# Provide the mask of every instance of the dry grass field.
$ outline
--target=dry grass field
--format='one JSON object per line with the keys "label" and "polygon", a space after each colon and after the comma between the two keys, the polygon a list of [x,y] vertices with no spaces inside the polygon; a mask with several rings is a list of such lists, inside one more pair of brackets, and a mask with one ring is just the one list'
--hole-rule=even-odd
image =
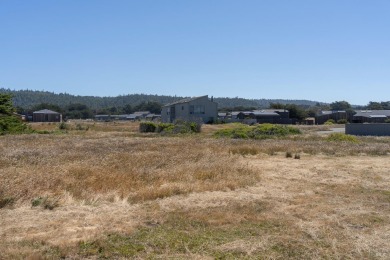
{"label": "dry grass field", "polygon": [[67,131],[58,131],[58,124],[32,124],[33,128],[48,133],[42,134],[0,136],[0,259],[201,259],[390,259],[390,138],[359,137],[359,142],[331,142],[315,132],[325,128],[301,127],[304,134],[280,139],[252,140],[218,139],[211,136],[217,129],[232,127],[228,125],[203,126],[201,134],[173,136],[138,133],[138,123],[113,123],[71,122]]}

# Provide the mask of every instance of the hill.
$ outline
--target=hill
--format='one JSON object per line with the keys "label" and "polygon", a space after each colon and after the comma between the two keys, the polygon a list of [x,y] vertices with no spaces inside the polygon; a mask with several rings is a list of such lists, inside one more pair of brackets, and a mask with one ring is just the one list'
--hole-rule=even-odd
{"label": "hill", "polygon": [[[70,104],[80,103],[85,105],[92,109],[101,109],[111,107],[123,107],[129,104],[135,106],[143,102],[149,102],[153,101],[158,103],[165,104],[184,98],[185,97],[159,95],[139,94],[134,94],[122,95],[114,97],[83,96],[73,95],[66,93],[55,93],[46,91],[24,90],[13,90],[2,88],[0,88],[0,93],[12,93],[14,106],[25,108],[29,108],[42,103],[48,103],[63,107],[64,107]],[[220,108],[247,107],[268,108],[270,103],[294,104],[308,106],[313,106],[317,104],[317,101],[301,100],[266,99],[253,99],[218,97],[213,100],[218,103],[219,107]]]}

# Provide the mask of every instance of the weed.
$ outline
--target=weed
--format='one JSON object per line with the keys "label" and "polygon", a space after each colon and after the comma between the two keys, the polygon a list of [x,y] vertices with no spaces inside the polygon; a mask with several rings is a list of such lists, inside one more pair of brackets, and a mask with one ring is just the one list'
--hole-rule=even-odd
{"label": "weed", "polygon": [[58,199],[53,199],[46,197],[36,197],[38,198],[34,198],[31,202],[32,207],[36,207],[40,206],[44,209],[47,209],[52,210],[57,207],[59,206],[58,201]]}
{"label": "weed", "polygon": [[8,206],[12,206],[14,204],[15,200],[13,197],[7,197],[3,198],[0,198],[0,209]]}
{"label": "weed", "polygon": [[346,142],[355,143],[359,143],[359,139],[355,136],[345,134],[341,133],[331,133],[326,139],[327,141],[336,142]]}

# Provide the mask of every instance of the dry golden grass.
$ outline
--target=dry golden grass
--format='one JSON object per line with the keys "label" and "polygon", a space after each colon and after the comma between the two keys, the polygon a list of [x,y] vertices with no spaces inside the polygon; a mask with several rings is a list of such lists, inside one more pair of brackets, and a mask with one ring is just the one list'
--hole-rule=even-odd
{"label": "dry golden grass", "polygon": [[[312,130],[299,137],[260,141],[217,139],[209,137],[217,128],[230,126],[205,126],[203,134],[174,137],[164,137],[154,134],[142,135],[137,132],[137,123],[109,123],[75,122],[66,134],[37,134],[0,137],[0,259],[114,258],[207,259],[221,258],[270,259],[334,258],[353,259],[390,259],[390,182],[389,167],[390,138],[360,138],[360,144],[327,142],[323,136],[314,135]],[[286,152],[299,153],[302,159],[285,158]],[[75,124],[89,125],[88,130],[76,130]],[[56,130],[52,123],[45,128],[39,123],[40,130]],[[31,203],[39,197],[45,202],[33,207]]]}

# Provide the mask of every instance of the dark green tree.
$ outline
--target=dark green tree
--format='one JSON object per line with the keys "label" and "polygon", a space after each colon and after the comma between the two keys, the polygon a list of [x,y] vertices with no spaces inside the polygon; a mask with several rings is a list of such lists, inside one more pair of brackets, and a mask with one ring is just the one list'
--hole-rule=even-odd
{"label": "dark green tree", "polygon": [[0,135],[7,134],[21,133],[25,132],[29,129],[27,125],[23,123],[21,119],[16,115],[14,113],[15,110],[13,106],[12,99],[11,95],[7,94],[0,94]]}
{"label": "dark green tree", "polygon": [[65,118],[68,119],[86,119],[93,118],[93,114],[92,112],[86,105],[78,103],[74,103],[76,104],[71,104],[66,107],[65,112]]}
{"label": "dark green tree", "polygon": [[346,101],[336,101],[330,104],[330,106],[331,110],[336,111],[340,110],[344,110],[351,109],[351,105]]}

